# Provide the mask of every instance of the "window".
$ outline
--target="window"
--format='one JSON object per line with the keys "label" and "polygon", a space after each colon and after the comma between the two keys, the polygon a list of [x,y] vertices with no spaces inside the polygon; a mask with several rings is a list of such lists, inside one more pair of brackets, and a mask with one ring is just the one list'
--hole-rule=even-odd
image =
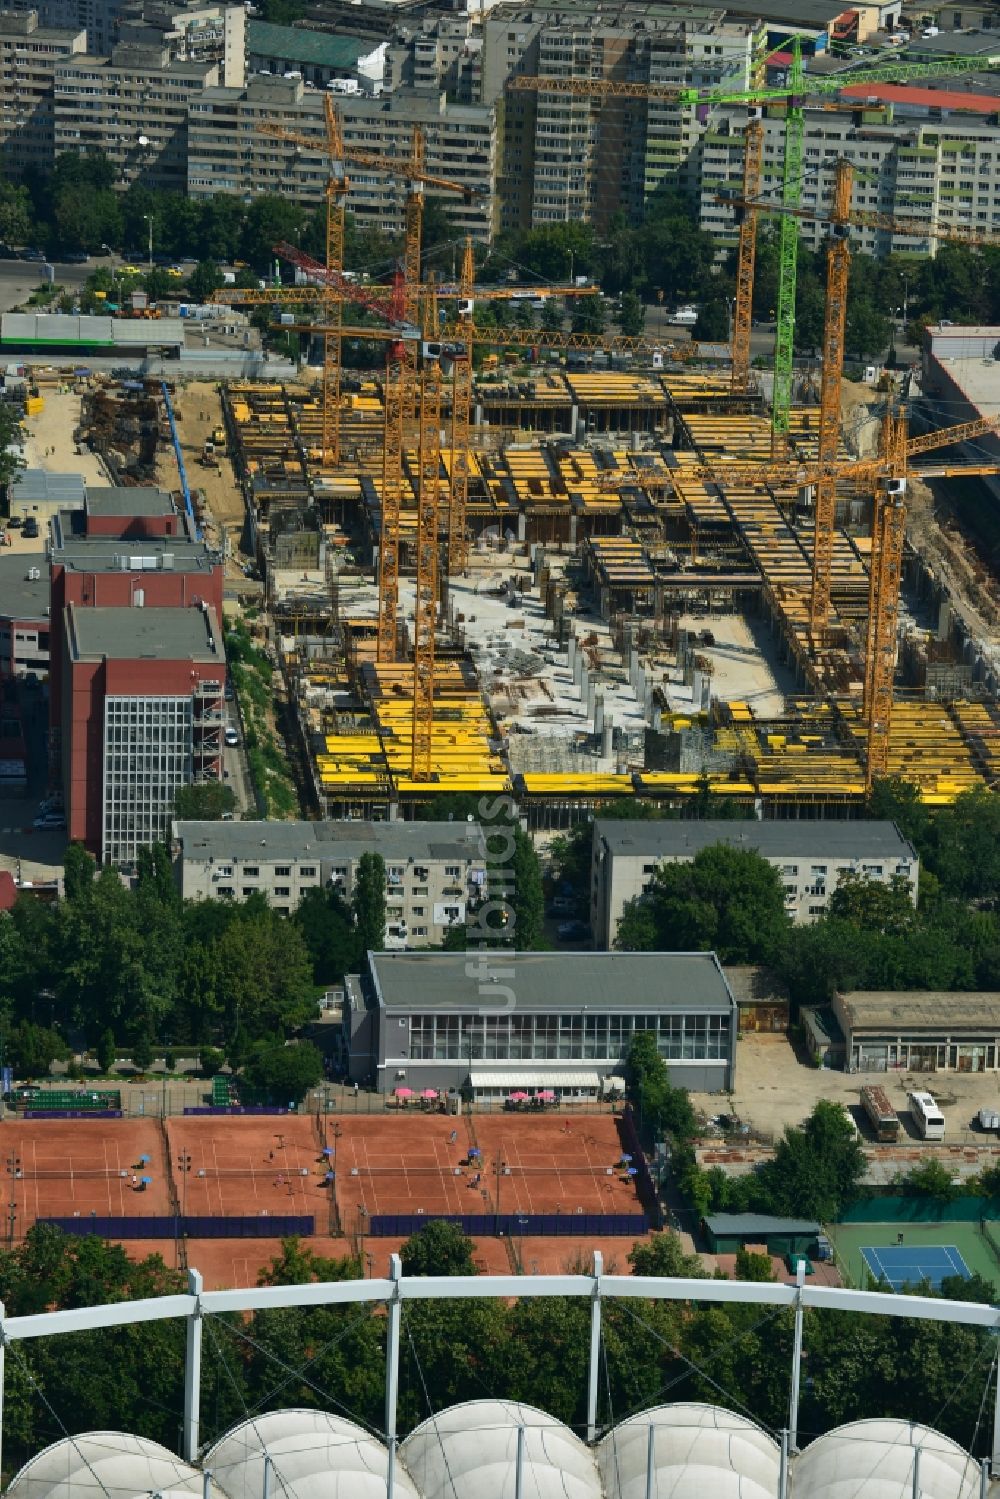
{"label": "window", "polygon": [[793,877],[797,878],[798,874],[798,866],[795,864],[782,865],[781,874],[785,877]]}
{"label": "window", "polygon": [[291,866],[275,866],[274,871],[274,876],[277,878],[289,878],[291,875]]}
{"label": "window", "polygon": [[259,877],[259,866],[245,866],[243,870],[244,878],[255,878]]}
{"label": "window", "polygon": [[255,887],[244,886],[242,890],[242,894],[245,898],[253,895],[259,893]]}
{"label": "window", "polygon": [[316,875],[316,870],[315,866],[301,866],[299,870],[299,875],[300,879],[314,878]]}
{"label": "window", "polygon": [[828,866],[824,864],[815,864],[811,866],[811,874],[814,878],[819,877],[826,877],[828,870]]}
{"label": "window", "polygon": [[457,865],[450,865],[445,867],[445,875],[449,878],[459,878],[461,874],[461,866]]}
{"label": "window", "polygon": [[274,889],[274,896],[277,898],[288,898],[290,895],[290,888],[287,886],[281,886]]}
{"label": "window", "polygon": [[426,909],[422,904],[418,906],[413,906],[411,914],[415,917],[422,917],[425,915]]}

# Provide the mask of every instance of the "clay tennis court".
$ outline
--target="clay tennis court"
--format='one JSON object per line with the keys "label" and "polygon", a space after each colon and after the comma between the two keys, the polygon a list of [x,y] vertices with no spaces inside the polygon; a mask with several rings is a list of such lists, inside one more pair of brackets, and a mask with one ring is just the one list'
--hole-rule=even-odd
{"label": "clay tennis court", "polygon": [[[38,1218],[85,1216],[146,1216],[171,1212],[163,1141],[155,1122],[143,1120],[50,1120],[28,1121],[9,1116],[4,1122],[2,1137],[2,1165],[7,1203],[15,1203],[15,1234],[20,1239]],[[135,1190],[133,1179],[151,1178],[144,1191]]]}
{"label": "clay tennis court", "polygon": [[326,1164],[320,1153],[315,1123],[310,1116],[263,1116],[259,1117],[181,1117],[166,1120],[171,1170],[182,1212],[188,1216],[204,1215],[231,1216],[275,1213],[315,1216],[317,1231],[325,1229],[329,1211],[329,1192],[324,1181]]}
{"label": "clay tennis court", "polygon": [[570,1121],[557,1117],[505,1115],[454,1118],[414,1114],[407,1117],[342,1118],[326,1120],[328,1142],[335,1148],[337,1171],[337,1202],[345,1232],[356,1232],[366,1215],[503,1212],[508,1213],[638,1213],[640,1209],[633,1183],[620,1166],[623,1149],[614,1118],[609,1115],[576,1116]]}

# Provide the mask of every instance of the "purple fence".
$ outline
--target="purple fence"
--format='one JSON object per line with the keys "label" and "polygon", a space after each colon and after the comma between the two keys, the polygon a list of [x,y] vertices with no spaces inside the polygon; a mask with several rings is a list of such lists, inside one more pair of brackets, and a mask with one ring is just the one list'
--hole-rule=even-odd
{"label": "purple fence", "polygon": [[182,1112],[186,1116],[228,1116],[251,1115],[272,1116],[287,1115],[291,1112],[287,1107],[269,1106],[207,1106],[185,1107]]}
{"label": "purple fence", "polygon": [[627,1152],[632,1156],[632,1164],[636,1171],[635,1182],[638,1197],[646,1211],[651,1227],[658,1228],[662,1226],[662,1218],[658,1194],[650,1172],[647,1160],[641,1146],[631,1104],[625,1103],[620,1122],[620,1133]]}
{"label": "purple fence", "polygon": [[213,1215],[160,1215],[149,1217],[110,1216],[106,1215],[40,1218],[38,1222],[56,1227],[70,1235],[122,1239],[174,1239],[182,1237],[231,1239],[256,1238],[309,1237],[315,1234],[315,1218],[310,1215],[261,1214],[257,1215],[224,1217]]}
{"label": "purple fence", "polygon": [[35,1110],[29,1109],[19,1113],[19,1117],[35,1120],[42,1119],[122,1119],[125,1113],[121,1110]]}
{"label": "purple fence", "polygon": [[484,1214],[456,1215],[432,1212],[423,1214],[371,1215],[368,1224],[368,1234],[372,1237],[409,1237],[431,1221],[445,1221],[458,1224],[469,1237],[499,1236],[515,1237],[524,1236],[567,1237],[590,1236],[635,1238],[645,1234],[648,1226],[644,1214]]}

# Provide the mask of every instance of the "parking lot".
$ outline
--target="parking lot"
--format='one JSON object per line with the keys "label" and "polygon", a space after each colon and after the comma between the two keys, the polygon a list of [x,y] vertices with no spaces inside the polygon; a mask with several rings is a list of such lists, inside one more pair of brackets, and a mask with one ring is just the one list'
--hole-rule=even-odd
{"label": "parking lot", "polygon": [[[908,1132],[909,1121],[908,1092],[919,1088],[932,1093],[946,1117],[946,1144],[986,1144],[991,1138],[970,1126],[974,1117],[982,1106],[1000,1108],[1000,1074],[992,1072],[974,1074],[947,1071],[934,1073],[899,1072],[855,1074],[816,1068],[800,1060],[787,1036],[743,1033],[738,1040],[735,1087],[731,1095],[692,1094],[695,1107],[711,1116],[729,1111],[764,1135],[780,1135],[786,1126],[801,1124],[821,1097],[856,1107],[865,1082],[881,1084]],[[927,1152],[939,1147],[921,1140],[911,1136]]]}

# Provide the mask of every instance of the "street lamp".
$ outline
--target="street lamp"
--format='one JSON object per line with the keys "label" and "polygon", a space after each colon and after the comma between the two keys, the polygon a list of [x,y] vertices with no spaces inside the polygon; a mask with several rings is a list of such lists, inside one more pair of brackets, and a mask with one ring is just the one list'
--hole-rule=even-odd
{"label": "street lamp", "polygon": [[152,270],[153,266],[153,215],[142,215],[148,227],[148,261],[149,269]]}

